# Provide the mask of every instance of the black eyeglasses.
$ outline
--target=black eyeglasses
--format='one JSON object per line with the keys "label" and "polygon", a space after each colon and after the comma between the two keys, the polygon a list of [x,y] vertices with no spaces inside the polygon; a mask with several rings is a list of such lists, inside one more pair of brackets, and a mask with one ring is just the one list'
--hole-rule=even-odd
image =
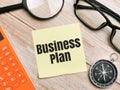
{"label": "black eyeglasses", "polygon": [[30,15],[31,15],[35,18],[42,20],[45,20],[50,19],[54,17],[59,14],[62,9],[64,4],[64,0],[22,0],[22,3],[17,4],[9,6],[3,7],[0,8],[0,14],[11,11],[18,9],[23,8],[28,11]]}
{"label": "black eyeglasses", "polygon": [[[113,12],[113,11],[102,4],[95,0],[76,0],[76,3],[74,5],[74,12],[76,16],[85,26],[94,31],[96,31],[100,30],[106,26],[109,26],[112,30],[111,34],[109,39],[111,44],[115,50],[119,53],[120,53],[120,39],[119,41],[120,37],[120,27],[116,25],[112,24],[112,22],[110,20],[106,15],[106,14],[109,15],[115,19],[116,19],[117,22],[120,23],[120,17],[117,13]],[[98,17],[94,18],[92,17],[96,16]]]}

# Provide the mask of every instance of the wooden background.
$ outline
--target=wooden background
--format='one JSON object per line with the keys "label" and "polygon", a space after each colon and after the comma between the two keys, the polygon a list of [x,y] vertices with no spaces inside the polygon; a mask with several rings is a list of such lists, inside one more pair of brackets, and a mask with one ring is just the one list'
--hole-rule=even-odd
{"label": "wooden background", "polygon": [[[36,87],[36,90],[99,90],[99,88],[97,88],[93,85],[91,83],[89,80],[88,75],[88,71],[86,72],[60,76],[52,78],[42,79],[38,79],[37,76],[38,72],[37,71],[37,67],[34,50],[32,38],[32,30],[40,29],[45,28],[63,25],[68,24],[76,23],[80,23],[80,25],[82,33],[83,38],[84,48],[86,59],[87,62],[86,63],[89,71],[89,67],[97,61],[101,59],[109,59],[110,54],[114,52],[115,52],[111,47],[109,43],[108,44],[108,39],[110,35],[111,31],[111,29],[107,27],[100,31],[96,32],[91,31],[87,28],[80,22],[77,20],[74,14],[73,9],[73,3],[77,0],[65,0],[65,3],[61,13],[56,17],[55,18],[50,20],[44,21],[37,20],[33,18],[23,9],[21,9],[3,14],[0,14],[0,24],[4,29],[4,31],[8,37],[12,45],[18,56],[25,68],[30,77],[33,82],[35,87]],[[120,14],[120,0],[97,0],[100,2],[104,4],[119,14]],[[23,0],[1,0],[0,3],[0,7],[1,7],[17,3],[19,3]],[[120,90],[120,72],[117,79],[117,80],[113,85],[106,89],[104,90]],[[117,67],[118,71],[120,71],[120,57],[119,60],[115,62],[115,64]],[[112,19],[112,23],[115,23],[116,21]],[[117,24],[120,26],[120,25],[118,22]]]}

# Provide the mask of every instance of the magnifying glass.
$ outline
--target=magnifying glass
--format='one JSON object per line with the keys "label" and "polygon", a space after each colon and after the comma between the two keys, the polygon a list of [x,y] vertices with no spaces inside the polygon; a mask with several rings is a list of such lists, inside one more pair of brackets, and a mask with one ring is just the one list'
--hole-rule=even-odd
{"label": "magnifying glass", "polygon": [[64,4],[64,0],[22,0],[22,3],[17,4],[13,5],[0,8],[0,14],[11,11],[16,10],[22,8],[23,8],[28,11],[30,15],[31,15],[35,18],[42,20],[45,20],[50,19],[54,17],[59,14],[62,9]]}

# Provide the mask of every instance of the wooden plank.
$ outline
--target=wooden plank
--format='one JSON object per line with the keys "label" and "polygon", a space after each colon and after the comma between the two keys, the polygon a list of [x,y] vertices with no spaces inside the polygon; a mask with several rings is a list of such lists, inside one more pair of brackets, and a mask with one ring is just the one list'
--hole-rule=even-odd
{"label": "wooden plank", "polygon": [[1,2],[0,0],[0,7],[3,7],[11,5],[17,4],[22,2],[22,0],[9,0],[11,1],[6,0],[2,0]]}
{"label": "wooden plank", "polygon": [[[83,41],[85,45],[84,45],[86,57],[88,63],[91,64],[95,62],[100,59],[104,58],[109,59],[109,55],[114,52],[115,52],[111,47],[110,43],[108,42],[110,35],[111,31],[110,28],[105,28],[100,31],[96,32],[91,31],[84,26],[80,23],[83,36]],[[68,0],[70,1],[65,1],[65,4],[63,9],[61,13],[56,17],[50,20],[46,21],[35,20],[35,19],[30,16],[29,15],[28,13],[23,10],[15,11],[16,12],[11,12],[11,16],[12,15],[17,18],[19,19],[27,25],[32,27],[34,29],[38,29],[51,27],[55,26],[62,25],[66,24],[79,22],[74,15],[73,10],[73,5],[74,1],[70,0],[72,1]],[[118,3],[120,3],[119,0],[116,0],[115,2],[112,0],[108,1],[105,1],[105,3],[108,7],[113,8],[113,10],[119,13],[120,13],[119,7],[120,7]],[[111,18],[112,22],[116,22],[114,23],[118,25],[120,24],[115,21],[115,20]],[[118,75],[118,78],[117,80],[120,84],[120,75]],[[101,1],[104,5],[104,1],[100,0],[100,3]],[[97,18],[100,20],[102,19]],[[113,5],[110,4],[114,3],[113,4]],[[89,14],[88,12],[87,16]]]}
{"label": "wooden plank", "polygon": [[[79,22],[74,15],[73,10],[73,4],[75,0],[65,0],[65,5],[62,11],[58,16],[53,19],[46,21],[42,21],[36,20],[33,18],[24,10],[23,9],[12,12],[9,13],[11,14],[4,14],[0,15],[0,25],[3,26],[4,30],[6,33],[9,39],[17,54],[31,78],[34,83],[36,90],[99,90],[99,88],[94,87],[89,80],[88,76],[88,72],[73,74],[69,75],[65,75],[57,77],[45,79],[38,79],[37,76],[37,67],[34,52],[32,38],[31,31],[35,29],[38,29],[51,27],[56,26],[73,23]],[[110,34],[111,31],[109,29],[111,28],[106,28],[100,31],[96,32],[91,31],[84,26],[80,23],[83,39],[84,44],[85,52],[87,63],[91,65],[98,60],[103,59],[109,59],[110,54],[114,52],[115,52],[111,47],[109,43],[108,42],[108,38]],[[111,8],[115,8],[116,11],[119,12],[119,5],[120,1],[118,0],[115,1],[113,0],[106,1],[100,0],[100,2],[106,2]],[[119,90],[120,86],[120,73],[118,76],[117,83],[115,83],[110,87],[104,90],[115,90],[113,89]],[[119,71],[120,66],[120,62],[119,60],[115,63]],[[8,0],[5,0],[1,2],[8,2]],[[114,4],[111,5],[112,1]]]}
{"label": "wooden plank", "polygon": [[[47,28],[50,27],[62,25],[72,23],[74,23],[78,21],[74,15],[73,11],[72,14],[71,11],[73,10],[73,6],[71,3],[69,7],[68,3],[69,5],[68,1],[65,1],[65,4],[62,10],[62,12],[60,12],[60,14],[54,18],[50,20],[43,21],[39,20],[37,20],[31,17],[28,12],[27,12],[23,9],[12,12],[10,12],[12,15],[19,19],[26,24],[33,27],[35,29]],[[72,0],[71,2],[73,2]]]}
{"label": "wooden plank", "polygon": [[[88,76],[88,72],[73,74],[69,75],[65,75],[53,78],[43,79],[39,79],[35,76],[37,76],[37,70],[35,58],[33,53],[34,53],[32,42],[31,32],[31,28],[30,28],[22,23],[16,19],[7,14],[3,15],[1,15],[0,18],[2,18],[0,24],[3,26],[4,30],[6,33],[14,48],[17,53],[17,54],[25,67],[30,76],[33,81],[36,88],[36,90],[74,90],[72,89],[79,90],[86,90],[91,88],[93,90],[99,90],[99,88],[94,87],[89,80]],[[115,88],[117,90],[120,86],[116,83],[115,83],[109,88],[105,90],[113,90]],[[28,37],[29,35],[29,39]],[[11,23],[13,24],[10,24]],[[23,27],[20,27],[21,26]],[[18,49],[19,48],[21,49]],[[31,56],[33,57],[30,57]],[[88,67],[89,69],[89,66]]]}
{"label": "wooden plank", "polygon": [[6,34],[10,42],[18,56],[20,60],[25,67],[25,68],[27,71],[29,75],[32,78],[33,82],[36,77],[37,75],[37,70],[35,58],[33,51],[34,53],[32,39],[31,30],[32,32],[31,28],[30,28],[19,21],[13,17],[12,17],[8,14],[3,14],[5,15],[0,15],[0,25],[3,27],[4,31]]}
{"label": "wooden plank", "polygon": [[[94,86],[90,81],[88,77],[88,72],[82,72],[84,73],[79,73],[75,74],[67,75],[57,77],[45,79],[41,79],[38,81],[36,81],[38,86],[39,86],[38,90],[40,89],[43,90],[100,90],[100,89]],[[117,83],[114,83],[114,84],[106,89],[103,90],[114,90],[114,89],[118,90],[120,88],[120,84],[119,86]],[[89,69],[89,66],[88,67]]]}

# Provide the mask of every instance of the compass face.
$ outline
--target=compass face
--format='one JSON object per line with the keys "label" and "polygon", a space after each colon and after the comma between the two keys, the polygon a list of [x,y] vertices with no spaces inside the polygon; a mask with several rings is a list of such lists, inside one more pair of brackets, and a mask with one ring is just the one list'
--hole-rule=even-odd
{"label": "compass face", "polygon": [[118,75],[117,70],[116,66],[110,61],[106,60],[105,60],[100,60],[94,64],[91,68],[89,74],[91,82],[98,87],[102,88],[106,88],[105,87],[109,86],[114,83],[117,78],[117,73]]}

